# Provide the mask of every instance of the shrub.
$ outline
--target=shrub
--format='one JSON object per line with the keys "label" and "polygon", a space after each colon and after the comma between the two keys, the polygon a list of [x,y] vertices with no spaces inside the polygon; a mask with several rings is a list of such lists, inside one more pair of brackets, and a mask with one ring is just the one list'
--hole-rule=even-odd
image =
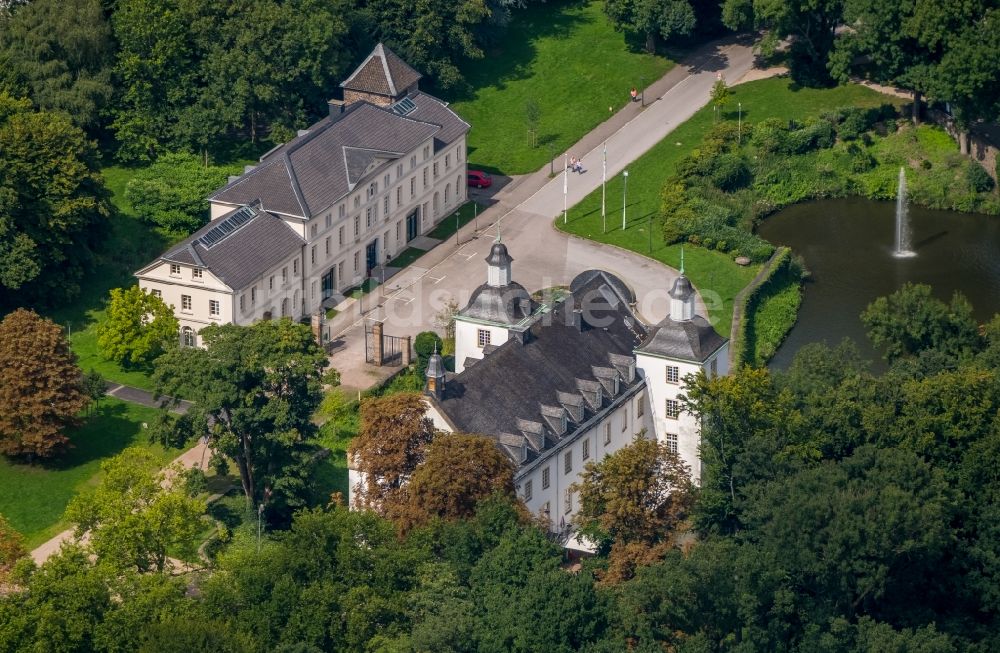
{"label": "shrub", "polygon": [[750,143],[756,148],[763,153],[769,153],[787,150],[788,130],[784,122],[780,119],[772,118],[763,121],[753,126],[750,138]]}
{"label": "shrub", "polygon": [[125,197],[139,216],[171,232],[186,234],[193,232],[207,222],[209,205],[205,198],[214,190],[225,184],[229,175],[240,173],[239,167],[203,166],[198,156],[180,153],[162,155],[154,164],[137,172],[134,178],[126,186]]}
{"label": "shrub", "polygon": [[786,151],[795,154],[801,154],[817,148],[823,149],[832,147],[835,141],[835,133],[834,126],[828,120],[819,120],[811,121],[801,128],[791,132],[788,136],[786,144]]}
{"label": "shrub", "polygon": [[975,192],[981,193],[991,191],[994,186],[994,182],[984,167],[977,162],[970,160],[967,165],[965,173],[966,180],[970,188]]}
{"label": "shrub", "polygon": [[868,118],[868,112],[859,108],[852,107],[843,111],[843,117],[840,123],[837,127],[837,134],[840,139],[846,141],[857,139],[870,128],[871,124]]}
{"label": "shrub", "polygon": [[752,173],[744,158],[736,154],[724,154],[716,157],[711,178],[714,185],[722,190],[730,192],[749,185],[752,180]]}

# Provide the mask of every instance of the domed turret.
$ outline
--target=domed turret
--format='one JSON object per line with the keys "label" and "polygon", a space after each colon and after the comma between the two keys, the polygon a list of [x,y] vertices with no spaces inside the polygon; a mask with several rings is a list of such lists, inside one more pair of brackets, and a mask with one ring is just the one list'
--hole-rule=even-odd
{"label": "domed turret", "polygon": [[425,394],[433,396],[438,399],[441,399],[444,388],[445,380],[445,368],[443,360],[438,352],[435,344],[434,353],[429,357],[425,375]]}
{"label": "domed turret", "polygon": [[681,255],[680,275],[675,281],[669,293],[670,299],[670,317],[673,321],[678,322],[689,321],[695,316],[695,293],[692,285],[684,272],[684,253],[682,248]]}
{"label": "domed turret", "polygon": [[495,287],[507,286],[511,281],[511,264],[513,259],[509,254],[506,246],[500,241],[499,231],[497,237],[491,248],[490,252],[485,260],[488,264],[488,285]]}

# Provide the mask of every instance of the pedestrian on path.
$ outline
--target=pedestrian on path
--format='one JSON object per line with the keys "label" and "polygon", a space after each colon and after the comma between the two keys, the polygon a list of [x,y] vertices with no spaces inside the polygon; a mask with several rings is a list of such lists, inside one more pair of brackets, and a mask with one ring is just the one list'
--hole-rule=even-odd
{"label": "pedestrian on path", "polygon": [[638,92],[636,87],[632,87],[630,94],[632,102],[634,102],[638,101]]}

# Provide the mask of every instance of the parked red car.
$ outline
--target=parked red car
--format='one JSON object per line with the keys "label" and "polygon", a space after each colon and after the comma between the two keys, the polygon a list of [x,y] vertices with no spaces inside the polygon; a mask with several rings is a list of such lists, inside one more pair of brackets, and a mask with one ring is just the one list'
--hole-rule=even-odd
{"label": "parked red car", "polygon": [[468,186],[480,188],[486,188],[492,186],[492,177],[485,172],[476,170],[467,170]]}

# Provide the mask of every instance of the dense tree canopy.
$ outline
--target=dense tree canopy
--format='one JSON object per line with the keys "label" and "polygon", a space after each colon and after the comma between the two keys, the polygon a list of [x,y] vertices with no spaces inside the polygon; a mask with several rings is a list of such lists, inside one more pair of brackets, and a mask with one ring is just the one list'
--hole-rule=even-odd
{"label": "dense tree canopy", "polygon": [[0,92],[0,289],[4,290],[0,304],[39,304],[74,298],[79,291],[79,283],[110,212],[107,195],[96,169],[95,150],[80,129],[72,125],[67,115],[33,110],[29,101],[15,99],[5,92]]}
{"label": "dense tree canopy", "polygon": [[188,418],[177,422],[177,428],[201,430],[200,425],[210,424],[209,435],[215,449],[235,461],[246,500],[255,506],[263,504],[268,515],[279,523],[290,518],[292,510],[302,505],[309,492],[309,472],[318,452],[312,440],[316,430],[311,418],[321,399],[323,372],[328,363],[326,356],[315,342],[308,327],[285,320],[258,322],[250,326],[211,325],[200,332],[205,348],[180,347],[171,349],[157,360],[154,378],[158,392],[168,396],[198,398]]}
{"label": "dense tree canopy", "polygon": [[35,0],[17,9],[10,18],[0,17],[0,88],[29,96],[42,110],[63,112],[78,126],[92,131],[100,125],[102,111],[109,103],[113,94],[111,71],[114,63],[115,47],[110,28],[100,0]]}
{"label": "dense tree canopy", "polygon": [[0,453],[8,456],[49,458],[64,452],[71,444],[64,430],[77,423],[79,414],[90,400],[84,391],[82,374],[59,326],[29,310],[18,309],[0,320]]}

